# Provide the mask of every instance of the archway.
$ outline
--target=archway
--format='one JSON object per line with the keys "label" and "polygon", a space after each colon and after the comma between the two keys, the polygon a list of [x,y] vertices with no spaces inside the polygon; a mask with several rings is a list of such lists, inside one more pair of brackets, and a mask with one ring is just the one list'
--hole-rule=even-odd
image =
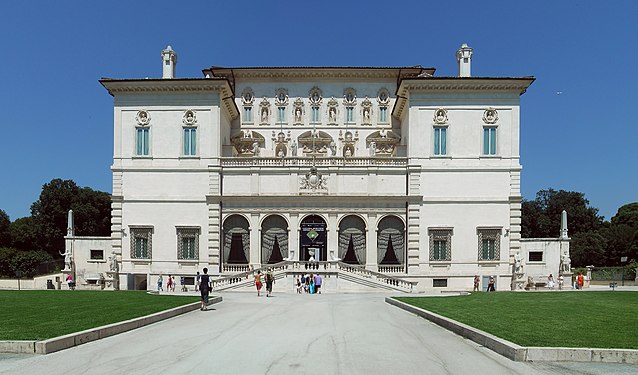
{"label": "archway", "polygon": [[285,219],[278,215],[270,215],[262,222],[261,259],[263,264],[271,264],[281,262],[283,259],[288,257],[289,248],[288,243],[288,225]]}
{"label": "archway", "polygon": [[311,260],[320,261],[327,261],[327,226],[325,220],[321,217],[317,215],[309,215],[303,219],[300,226],[301,230],[300,237],[300,260],[305,261]]}
{"label": "archway", "polygon": [[365,223],[360,217],[353,215],[349,215],[342,219],[339,225],[339,233],[338,256],[343,262],[353,264],[366,264],[366,240]]}
{"label": "archway", "polygon": [[404,264],[405,256],[405,241],[404,236],[405,227],[401,219],[396,216],[385,216],[379,223],[378,228],[377,247],[378,263],[381,265],[393,265]]}
{"label": "archway", "polygon": [[223,229],[223,257],[222,261],[227,264],[248,264],[250,247],[249,224],[247,220],[242,215],[231,215],[224,220]]}

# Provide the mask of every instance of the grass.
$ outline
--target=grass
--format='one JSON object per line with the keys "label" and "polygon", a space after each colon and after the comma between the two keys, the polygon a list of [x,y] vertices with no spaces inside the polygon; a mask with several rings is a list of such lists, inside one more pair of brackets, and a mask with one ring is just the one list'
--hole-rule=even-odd
{"label": "grass", "polygon": [[554,293],[475,293],[468,296],[433,297],[398,297],[397,299],[458,321],[523,346],[613,348],[638,349],[638,292],[573,292]]}
{"label": "grass", "polygon": [[145,292],[129,291],[110,292],[90,291],[0,291],[0,340],[41,340],[147,315],[194,302],[199,301],[197,297],[184,297],[160,295],[150,295]]}

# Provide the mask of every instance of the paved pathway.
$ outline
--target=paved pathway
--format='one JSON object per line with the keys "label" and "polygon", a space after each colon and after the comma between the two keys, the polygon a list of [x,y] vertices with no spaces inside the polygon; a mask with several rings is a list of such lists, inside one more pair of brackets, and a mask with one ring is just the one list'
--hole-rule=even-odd
{"label": "paved pathway", "polygon": [[383,302],[386,293],[310,295],[280,294],[270,298],[256,296],[251,293],[222,293],[224,301],[206,312],[196,311],[119,335],[44,356],[0,355],[0,374],[119,374],[125,370],[131,374],[179,374],[190,373],[223,374],[455,374],[540,374],[637,373],[638,366],[593,364],[520,363],[511,361],[418,317]]}

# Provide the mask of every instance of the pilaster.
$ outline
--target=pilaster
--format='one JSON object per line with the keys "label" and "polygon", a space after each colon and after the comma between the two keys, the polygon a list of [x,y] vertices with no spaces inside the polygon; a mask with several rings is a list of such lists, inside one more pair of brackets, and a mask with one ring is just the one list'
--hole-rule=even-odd
{"label": "pilaster", "polygon": [[216,202],[208,202],[208,240],[207,251],[208,249],[207,259],[201,260],[209,263],[211,271],[216,270],[220,271],[221,247],[221,205]]}

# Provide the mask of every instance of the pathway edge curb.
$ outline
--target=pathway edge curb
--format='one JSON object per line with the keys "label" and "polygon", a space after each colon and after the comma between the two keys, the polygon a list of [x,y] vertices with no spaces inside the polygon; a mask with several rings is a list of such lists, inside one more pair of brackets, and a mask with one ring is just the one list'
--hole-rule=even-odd
{"label": "pathway edge curb", "polygon": [[511,360],[521,362],[539,362],[543,361],[552,362],[596,362],[615,363],[638,364],[638,350],[626,349],[582,348],[542,347],[523,347],[509,341],[502,339],[483,331],[424,309],[403,302],[387,296],[385,302],[433,322],[438,325],[487,348]]}
{"label": "pathway edge curb", "polygon": [[[89,342],[94,341],[122,333],[167,319],[189,312],[197,310],[201,307],[201,302],[196,302],[140,317],[69,334],[39,341],[33,340],[14,340],[0,341],[0,353],[31,354],[47,354],[66,349]],[[210,299],[209,305],[219,303],[223,301],[222,296],[217,296]]]}

